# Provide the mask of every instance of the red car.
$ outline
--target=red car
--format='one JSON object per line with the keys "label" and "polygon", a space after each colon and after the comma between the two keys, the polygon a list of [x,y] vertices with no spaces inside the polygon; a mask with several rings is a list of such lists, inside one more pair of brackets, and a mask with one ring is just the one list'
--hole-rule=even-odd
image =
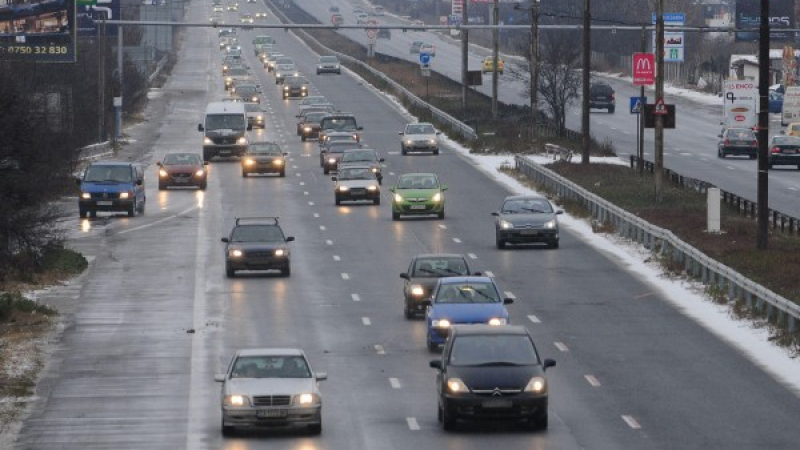
{"label": "red car", "polygon": [[161,162],[156,163],[159,168],[159,190],[163,190],[171,186],[194,186],[202,190],[206,189],[208,172],[206,167],[208,163],[203,161],[199,154],[191,153],[168,153]]}

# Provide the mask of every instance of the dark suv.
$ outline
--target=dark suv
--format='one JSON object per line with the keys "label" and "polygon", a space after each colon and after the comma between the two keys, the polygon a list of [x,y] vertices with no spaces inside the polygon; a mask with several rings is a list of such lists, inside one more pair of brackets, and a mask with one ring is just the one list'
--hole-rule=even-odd
{"label": "dark suv", "polygon": [[237,270],[279,270],[283,276],[290,276],[290,253],[287,243],[295,240],[293,236],[285,237],[276,217],[248,217],[244,218],[237,218],[229,237],[222,237],[222,242],[226,243],[225,252],[225,268],[227,277],[232,278]]}
{"label": "dark suv", "polygon": [[451,329],[440,360],[430,361],[430,367],[437,369],[438,419],[446,430],[453,430],[459,419],[470,420],[509,420],[526,424],[530,429],[546,429],[548,425],[548,387],[544,370],[557,364],[554,360],[540,358],[531,335],[524,326],[454,325]]}
{"label": "dark suv", "polygon": [[589,107],[599,109],[607,109],[609,113],[615,113],[615,91],[609,84],[602,82],[593,82],[590,86],[590,101]]}

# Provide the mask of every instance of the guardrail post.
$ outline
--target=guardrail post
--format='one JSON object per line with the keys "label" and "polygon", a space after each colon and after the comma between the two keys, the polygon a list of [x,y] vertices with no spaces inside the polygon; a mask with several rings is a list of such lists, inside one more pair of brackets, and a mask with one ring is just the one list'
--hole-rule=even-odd
{"label": "guardrail post", "polygon": [[709,270],[707,266],[704,265],[702,268],[701,279],[702,284],[706,285],[708,282],[708,274]]}
{"label": "guardrail post", "polygon": [[749,310],[752,310],[753,308],[753,297],[752,293],[748,290],[745,294],[746,304]]}
{"label": "guardrail post", "polygon": [[789,333],[794,334],[797,329],[797,321],[795,317],[791,315],[789,315],[788,320],[788,329]]}

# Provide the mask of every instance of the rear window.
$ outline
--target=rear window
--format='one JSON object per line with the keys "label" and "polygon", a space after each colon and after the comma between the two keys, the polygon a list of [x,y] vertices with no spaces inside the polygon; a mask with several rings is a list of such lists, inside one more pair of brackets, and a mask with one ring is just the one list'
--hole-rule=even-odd
{"label": "rear window", "polygon": [[102,182],[106,181],[113,182],[129,182],[133,181],[133,171],[131,165],[90,165],[84,176],[84,181],[91,182]]}
{"label": "rear window", "polygon": [[613,93],[613,88],[611,88],[611,86],[603,84],[592,85],[591,89],[593,93],[601,95],[609,95]]}
{"label": "rear window", "polygon": [[355,130],[357,126],[356,121],[354,117],[325,117],[321,122],[321,126],[323,129],[342,130]]}
{"label": "rear window", "polygon": [[471,366],[496,364],[521,365],[534,365],[539,363],[538,356],[530,339],[524,335],[466,335],[459,336],[454,340],[449,360],[450,364],[457,366]]}

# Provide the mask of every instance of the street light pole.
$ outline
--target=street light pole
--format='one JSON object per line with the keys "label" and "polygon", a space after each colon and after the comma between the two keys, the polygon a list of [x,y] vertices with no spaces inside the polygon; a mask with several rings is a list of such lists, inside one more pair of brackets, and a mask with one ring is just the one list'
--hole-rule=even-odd
{"label": "street light pole", "polygon": [[759,49],[759,95],[758,132],[757,136],[758,146],[757,204],[757,250],[767,250],[768,246],[769,212],[768,201],[768,148],[767,144],[769,123],[768,113],[769,59],[770,38],[769,27],[769,0],[761,0],[760,36]]}
{"label": "street light pole", "polygon": [[590,161],[590,113],[589,109],[590,91],[590,76],[591,28],[590,30],[591,23],[590,0],[584,0],[583,35],[583,60],[582,83],[582,155],[581,164],[588,165]]}
{"label": "street light pole", "polygon": [[531,27],[530,72],[530,99],[532,138],[537,140],[539,136],[538,129],[538,93],[539,57],[539,44],[538,27],[539,13],[538,8],[539,4],[539,0],[532,0],[531,11]]}
{"label": "street light pole", "polygon": [[[498,114],[498,77],[497,68],[499,56],[499,31],[496,27],[493,31],[493,61],[494,69],[492,73],[492,118],[497,120]],[[499,0],[494,0],[493,9],[493,25],[499,25]]]}
{"label": "street light pole", "polygon": [[[655,95],[656,103],[663,102],[664,90],[664,0],[658,0],[656,20],[656,47],[655,51],[656,71],[656,78]],[[655,115],[654,150],[654,173],[655,195],[655,202],[659,204],[662,200],[663,190],[663,157],[664,135],[664,122],[662,113]]]}

